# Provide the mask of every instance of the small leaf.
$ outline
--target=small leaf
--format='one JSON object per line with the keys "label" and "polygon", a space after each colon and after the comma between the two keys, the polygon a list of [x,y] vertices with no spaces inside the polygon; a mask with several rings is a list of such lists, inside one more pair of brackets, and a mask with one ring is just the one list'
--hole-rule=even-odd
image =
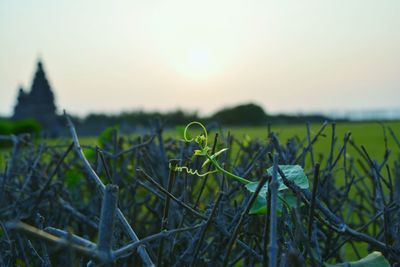
{"label": "small leaf", "polygon": [[206,147],[200,150],[195,150],[194,153],[195,156],[206,156],[210,148],[208,147]]}
{"label": "small leaf", "polygon": [[343,263],[335,264],[325,264],[326,267],[339,267],[343,266],[358,267],[390,267],[389,263],[386,259],[380,252],[375,251],[363,258],[357,261]]}

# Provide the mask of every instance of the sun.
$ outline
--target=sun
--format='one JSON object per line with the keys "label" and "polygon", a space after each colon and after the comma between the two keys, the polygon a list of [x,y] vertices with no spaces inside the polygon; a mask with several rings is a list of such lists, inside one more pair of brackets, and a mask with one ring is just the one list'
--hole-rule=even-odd
{"label": "sun", "polygon": [[189,69],[198,75],[202,76],[208,74],[211,70],[210,56],[209,52],[205,50],[195,49],[190,49],[187,54],[187,58],[188,62],[187,62]]}
{"label": "sun", "polygon": [[202,80],[209,78],[216,74],[217,70],[215,62],[215,58],[210,50],[204,47],[190,47],[176,54],[174,58],[171,61],[173,62],[174,68],[177,72],[189,79]]}

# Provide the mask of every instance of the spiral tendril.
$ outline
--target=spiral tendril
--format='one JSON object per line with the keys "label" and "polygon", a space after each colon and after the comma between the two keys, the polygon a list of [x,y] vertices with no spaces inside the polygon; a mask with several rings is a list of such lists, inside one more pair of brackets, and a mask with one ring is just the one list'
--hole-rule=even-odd
{"label": "spiral tendril", "polygon": [[[207,147],[208,143],[208,136],[207,131],[205,127],[202,123],[195,121],[193,121],[186,126],[184,130],[184,140],[187,142],[195,141],[197,144],[203,148]],[[201,127],[203,132],[203,135],[199,135],[194,138],[188,138],[187,134],[190,127],[194,125],[197,125]],[[202,142],[204,142],[204,146],[203,147]]]}
{"label": "spiral tendril", "polygon": [[174,167],[170,164],[169,163],[169,168],[175,170],[173,171],[181,172],[185,172],[189,174],[194,175],[201,177],[203,177],[213,173],[217,172],[217,170],[214,170],[203,173],[199,173],[198,170],[194,170],[185,166],[176,166]]}

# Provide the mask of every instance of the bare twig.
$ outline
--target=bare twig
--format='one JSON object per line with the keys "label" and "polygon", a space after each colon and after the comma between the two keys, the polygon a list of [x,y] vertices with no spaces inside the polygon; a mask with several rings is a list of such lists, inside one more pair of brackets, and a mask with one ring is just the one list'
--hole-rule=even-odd
{"label": "bare twig", "polygon": [[193,253],[193,256],[191,261],[190,266],[194,266],[195,263],[202,244],[204,240],[207,229],[210,225],[216,212],[220,201],[224,193],[222,192],[220,192],[217,197],[210,214],[205,224],[204,228],[203,228],[198,242]]}
{"label": "bare twig", "polygon": [[130,243],[123,247],[113,252],[113,258],[116,259],[126,255],[130,253],[136,249],[137,247],[149,242],[163,238],[166,238],[174,234],[176,234],[182,232],[191,231],[201,227],[206,223],[203,222],[201,223],[193,226],[182,228],[175,229],[171,230],[164,230],[158,233],[144,238],[139,241]]}
{"label": "bare twig", "polygon": [[114,231],[113,232],[114,226],[114,220],[117,207],[118,195],[118,187],[110,184],[105,187],[105,192],[102,204],[100,220],[99,228],[97,249],[99,253],[104,254],[104,259],[111,259],[111,252],[112,238]]}
{"label": "bare twig", "polygon": [[[82,161],[87,172],[89,176],[95,183],[100,193],[104,193],[105,186],[97,175],[92,168],[90,164],[86,158],[83,152],[78,139],[75,128],[71,120],[64,110],[64,117],[66,118],[71,134],[72,138],[74,142],[74,146],[75,150],[79,157]],[[120,209],[117,209],[117,216],[123,227],[125,231],[130,237],[135,242],[139,241],[139,239],[121,211]],[[139,254],[142,259],[144,264],[149,267],[150,266],[154,266],[144,246],[139,246],[137,249]]]}
{"label": "bare twig", "polygon": [[[165,203],[164,208],[161,225],[161,231],[166,230],[168,223],[168,219],[170,204],[170,195],[166,195]],[[167,189],[168,192],[172,192],[172,188],[174,180],[176,173],[174,169],[177,164],[177,160],[176,162],[175,160],[171,162],[171,167],[169,173]],[[158,251],[157,262],[157,266],[161,266],[162,264],[162,259],[164,243],[164,239],[162,238],[161,237]]]}
{"label": "bare twig", "polygon": [[313,185],[312,194],[309,212],[308,223],[308,236],[309,240],[311,240],[312,232],[312,228],[314,215],[315,207],[315,203],[317,192],[318,187],[319,175],[320,164],[318,163],[316,163],[314,173]]}
{"label": "bare twig", "polygon": [[267,180],[267,176],[263,176],[260,181],[255,191],[247,203],[245,208],[241,214],[240,218],[233,231],[230,239],[227,246],[227,250],[224,259],[223,266],[228,266],[229,259],[232,249],[233,246],[236,240],[242,223],[245,217],[246,216],[257,197],[260,191],[264,185]]}
{"label": "bare twig", "polygon": [[270,240],[268,248],[269,256],[268,255],[269,261],[268,267],[276,267],[278,263],[278,259],[277,228],[277,209],[278,189],[279,185],[277,176],[278,174],[278,154],[274,154],[273,159],[273,165],[272,178],[269,190],[271,190],[271,205],[270,210],[271,208],[270,217],[270,232],[269,236]]}
{"label": "bare twig", "polygon": [[165,189],[158,183],[148,174],[142,169],[138,169],[138,173],[139,171],[141,173],[143,178],[144,178],[153,185],[161,192],[173,200],[179,205],[198,217],[203,219],[206,220],[207,218],[206,216],[198,212],[177,198]]}
{"label": "bare twig", "polygon": [[52,227],[48,227],[44,228],[44,231],[52,235],[60,238],[67,239],[70,234],[70,240],[74,243],[81,246],[86,247],[90,249],[94,249],[96,248],[96,244],[90,241],[76,235],[72,234],[69,233],[69,232]]}
{"label": "bare twig", "polygon": [[75,244],[68,241],[67,239],[54,236],[44,231],[31,226],[26,224],[22,222],[6,222],[6,228],[15,230],[20,231],[40,239],[44,241],[52,244],[59,248],[66,248],[70,247],[77,252],[87,257],[95,259],[102,261],[103,260],[101,256],[95,250]]}

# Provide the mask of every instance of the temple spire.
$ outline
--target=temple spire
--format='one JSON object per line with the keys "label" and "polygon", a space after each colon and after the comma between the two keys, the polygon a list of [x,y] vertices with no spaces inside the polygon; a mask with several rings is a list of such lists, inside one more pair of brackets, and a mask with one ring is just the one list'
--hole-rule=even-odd
{"label": "temple spire", "polygon": [[37,64],[37,70],[42,70],[43,72],[43,64],[41,59],[39,57]]}
{"label": "temple spire", "polygon": [[56,111],[55,98],[51,87],[47,79],[41,59],[39,57],[36,67],[31,87],[29,92],[24,91],[22,87],[20,88],[16,106],[15,106],[13,119],[18,119],[33,118],[38,120],[42,125],[44,129],[54,133],[54,129],[58,129],[60,125]]}

